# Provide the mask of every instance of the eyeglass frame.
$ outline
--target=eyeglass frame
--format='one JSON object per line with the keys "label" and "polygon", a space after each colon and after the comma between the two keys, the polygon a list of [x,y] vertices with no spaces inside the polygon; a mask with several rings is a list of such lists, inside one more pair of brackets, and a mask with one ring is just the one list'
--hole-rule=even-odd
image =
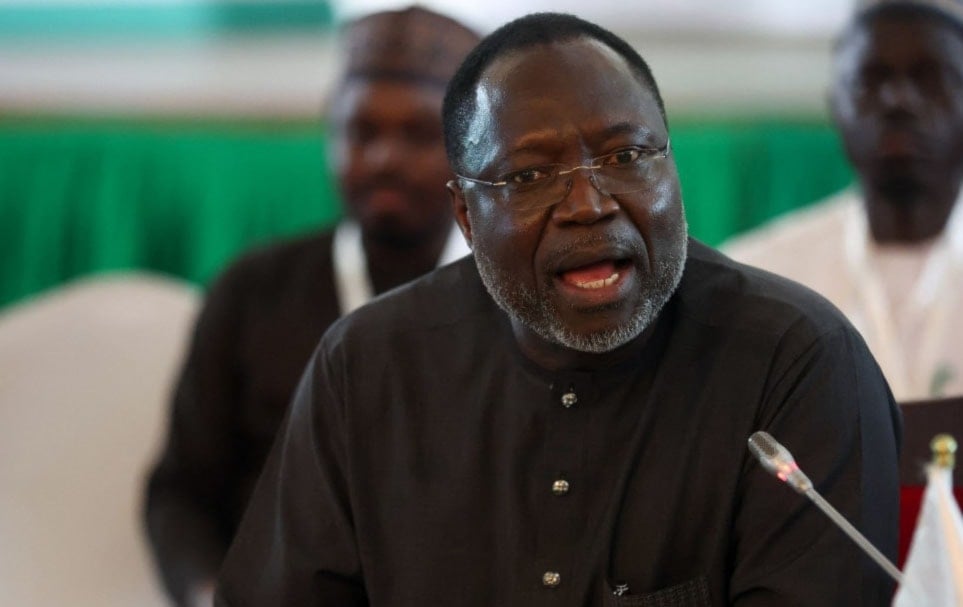
{"label": "eyeglass frame", "polygon": [[[600,193],[609,196],[630,193],[634,191],[615,193],[602,191],[594,178],[596,171],[605,165],[593,163],[598,160],[618,153],[623,150],[619,150],[590,158],[590,164],[571,167],[569,169],[561,170],[554,174],[552,179],[571,174],[579,170],[586,170],[591,171],[590,182]],[[509,185],[509,181],[488,181],[456,174],[456,179],[490,187],[505,187]],[[663,159],[667,158],[671,147],[671,139],[667,138],[666,142],[663,146],[656,148],[639,148],[645,151],[651,153],[653,157],[659,154]],[[553,167],[564,166],[557,163],[549,163],[531,168]],[[559,201],[544,206],[546,207],[555,206]]]}

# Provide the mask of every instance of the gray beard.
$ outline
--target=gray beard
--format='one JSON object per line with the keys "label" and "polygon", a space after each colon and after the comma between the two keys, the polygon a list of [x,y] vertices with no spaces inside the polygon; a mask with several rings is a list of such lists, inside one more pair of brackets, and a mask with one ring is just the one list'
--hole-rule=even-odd
{"label": "gray beard", "polygon": [[687,255],[687,225],[683,222],[680,234],[670,250],[654,264],[653,271],[641,277],[643,294],[642,300],[627,323],[609,330],[585,334],[575,333],[563,324],[553,301],[548,298],[540,299],[535,291],[522,284],[509,274],[497,268],[493,260],[480,250],[474,250],[474,256],[482,282],[497,305],[512,319],[522,324],[547,341],[578,351],[590,353],[605,353],[626,344],[641,334],[655,319],[677,288],[681,280]]}

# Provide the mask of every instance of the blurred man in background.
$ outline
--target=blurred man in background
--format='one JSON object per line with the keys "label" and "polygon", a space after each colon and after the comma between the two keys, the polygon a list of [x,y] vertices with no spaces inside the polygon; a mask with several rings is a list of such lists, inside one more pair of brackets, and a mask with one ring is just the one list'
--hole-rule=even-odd
{"label": "blurred man in background", "polygon": [[469,252],[454,224],[445,184],[450,177],[442,139],[441,106],[446,82],[478,39],[474,32],[444,16],[419,8],[369,15],[345,26],[342,52],[347,63],[328,106],[333,166],[350,217],[331,231],[257,250],[236,262],[213,285],[196,326],[192,345],[173,398],[169,431],[163,453],[150,476],[146,507],[147,527],[154,554],[168,591],[179,605],[209,604],[213,579],[227,550],[295,385],[320,336],[337,317],[365,303],[369,299]]}
{"label": "blurred man in background", "polygon": [[960,0],[876,1],[861,9],[840,39],[835,50],[835,75],[831,98],[831,112],[861,186],[735,240],[725,248],[732,257],[804,283],[831,299],[861,331],[883,370],[898,401],[963,394],[963,315],[957,313],[963,296],[963,212],[959,203],[963,178],[963,4]]}

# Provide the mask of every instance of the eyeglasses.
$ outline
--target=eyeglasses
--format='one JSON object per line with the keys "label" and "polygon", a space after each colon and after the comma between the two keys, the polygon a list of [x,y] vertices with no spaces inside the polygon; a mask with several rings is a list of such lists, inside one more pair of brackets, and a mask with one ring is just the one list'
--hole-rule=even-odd
{"label": "eyeglasses", "polygon": [[590,171],[589,182],[601,193],[607,196],[631,193],[646,189],[653,184],[657,161],[667,158],[671,143],[667,140],[662,148],[626,147],[604,155],[590,159],[589,164],[567,168],[560,164],[549,164],[527,168],[505,174],[497,181],[488,181],[456,175],[459,180],[479,185],[496,188],[503,203],[519,210],[533,210],[552,206],[563,200],[571,189],[572,179],[562,178],[579,170]]}

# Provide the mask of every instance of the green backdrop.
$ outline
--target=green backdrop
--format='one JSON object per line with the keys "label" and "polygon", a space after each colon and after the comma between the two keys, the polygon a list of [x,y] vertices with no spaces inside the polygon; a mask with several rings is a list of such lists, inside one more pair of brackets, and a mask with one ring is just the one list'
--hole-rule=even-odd
{"label": "green backdrop", "polygon": [[[135,120],[0,120],[0,307],[83,274],[106,270],[140,268],[180,276],[203,286],[233,257],[247,247],[275,238],[311,230],[335,221],[341,211],[325,165],[322,125],[304,122],[164,122]],[[800,120],[680,120],[672,121],[672,142],[680,170],[691,233],[711,245],[787,210],[812,202],[846,185],[852,179],[837,138],[825,123]]]}

